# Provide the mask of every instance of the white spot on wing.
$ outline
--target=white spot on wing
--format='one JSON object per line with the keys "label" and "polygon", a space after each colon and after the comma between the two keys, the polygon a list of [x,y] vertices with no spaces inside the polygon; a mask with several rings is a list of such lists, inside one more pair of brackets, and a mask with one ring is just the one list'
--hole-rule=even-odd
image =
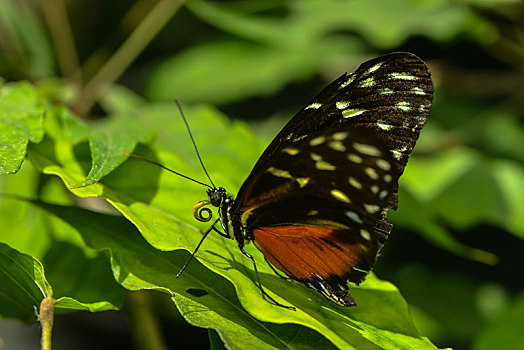
{"label": "white spot on wing", "polygon": [[377,120],[376,125],[381,129],[387,131],[391,130],[393,127],[393,125],[389,124],[385,121],[381,120]]}
{"label": "white spot on wing", "polygon": [[403,111],[407,111],[411,110],[411,106],[409,102],[405,101],[399,101],[395,106],[399,109]]}
{"label": "white spot on wing", "polygon": [[368,75],[369,74],[373,73],[379,69],[383,64],[385,62],[380,62],[378,63],[367,70]]}
{"label": "white spot on wing", "polygon": [[365,79],[360,82],[358,86],[362,88],[367,88],[372,87],[376,85],[376,82],[374,78],[372,77],[368,77],[370,78]]}
{"label": "white spot on wing", "polygon": [[413,76],[408,73],[395,72],[389,74],[389,78],[393,79],[404,80],[411,80],[409,81],[417,80],[417,77]]}
{"label": "white spot on wing", "polygon": [[347,86],[353,82],[355,78],[355,76],[356,75],[352,74],[350,75],[349,75],[348,79],[340,85],[339,89],[343,88]]}
{"label": "white spot on wing", "polygon": [[364,224],[363,223],[358,214],[352,211],[346,211],[344,214],[349,218],[354,221],[360,224]]}
{"label": "white spot on wing", "polygon": [[377,205],[364,203],[365,204],[363,204],[366,211],[371,214],[377,213],[380,209],[381,208]]}
{"label": "white spot on wing", "polygon": [[352,118],[360,115],[364,113],[367,110],[353,109],[347,109],[342,111],[342,116],[345,118]]}
{"label": "white spot on wing", "polygon": [[391,168],[391,164],[387,161],[383,159],[377,159],[376,162],[377,166],[382,169],[386,171],[390,170]]}
{"label": "white spot on wing", "polygon": [[340,110],[343,110],[347,108],[350,104],[350,102],[348,101],[337,101],[335,104],[336,108]]}
{"label": "white spot on wing", "polygon": [[323,104],[319,103],[316,102],[311,104],[306,107],[305,106],[305,110],[310,109],[319,109],[322,105]]}
{"label": "white spot on wing", "polygon": [[382,88],[384,89],[379,89],[377,90],[379,94],[386,95],[394,94],[396,92],[392,89],[388,88]]}
{"label": "white spot on wing", "polygon": [[414,87],[410,90],[413,94],[422,95],[426,95],[426,93],[422,88],[418,87]]}

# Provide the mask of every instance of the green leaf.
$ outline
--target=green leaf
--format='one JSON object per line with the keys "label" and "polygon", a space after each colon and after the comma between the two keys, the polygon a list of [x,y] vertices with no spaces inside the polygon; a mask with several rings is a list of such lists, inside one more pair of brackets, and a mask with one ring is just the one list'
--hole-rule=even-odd
{"label": "green leaf", "polygon": [[7,245],[0,242],[0,317],[5,318],[14,318],[28,322],[34,320],[35,312],[39,308],[40,302],[43,298],[52,296],[52,289],[45,277],[43,267],[37,260],[26,254],[21,253]]}
{"label": "green leaf", "polygon": [[145,143],[151,139],[152,133],[141,125],[135,122],[136,116],[128,114],[118,114],[112,116],[106,121],[99,123],[89,136],[92,164],[91,168],[86,180],[79,186],[88,186],[98,181],[117,167],[125,158],[121,153],[128,152],[134,148],[138,142]]}
{"label": "green leaf", "polygon": [[7,56],[8,60],[12,61],[8,67],[15,70],[20,70],[23,76],[30,76],[34,78],[41,78],[51,76],[54,72],[54,54],[45,29],[40,21],[39,14],[34,7],[27,3],[15,1],[2,1],[0,4],[0,30],[3,35],[3,43],[12,50]]}
{"label": "green leaf", "polygon": [[433,244],[461,256],[493,265],[497,263],[498,259],[495,255],[485,251],[469,247],[458,240],[441,224],[440,219],[436,212],[438,208],[432,207],[431,202],[423,202],[419,201],[407,191],[405,191],[401,184],[399,192],[399,207],[398,211],[392,211],[388,212],[388,217],[394,225],[398,225],[413,230]]}
{"label": "green leaf", "polygon": [[505,226],[511,232],[524,240],[524,198],[522,195],[524,192],[524,168],[522,165],[515,162],[500,160],[493,163],[493,175],[498,186],[501,190],[506,204],[506,209],[504,221],[500,223],[501,226]]}
{"label": "green leaf", "polygon": [[277,17],[263,16],[259,13],[277,7],[254,1],[247,5],[243,3],[235,4],[221,2],[193,1],[188,4],[188,8],[201,18],[225,31],[238,36],[261,42],[268,43],[276,47],[289,47],[294,49],[306,46],[312,47],[322,42],[325,37],[335,30],[355,31],[376,47],[385,49],[397,47],[411,35],[423,35],[436,40],[445,40],[464,30],[464,24],[471,15],[468,8],[462,4],[443,1],[414,2],[409,0],[393,1],[384,0],[328,1],[303,0],[299,6],[290,6],[286,8],[283,15]]}
{"label": "green leaf", "polygon": [[466,172],[479,161],[480,155],[475,151],[465,148],[455,148],[445,152],[441,152],[431,157],[425,157],[425,158],[414,156],[410,158],[409,165],[406,172],[401,178],[402,188],[407,189],[420,201],[429,202],[441,195],[444,190],[455,182]]}
{"label": "green leaf", "polygon": [[69,242],[55,241],[42,260],[46,268],[48,281],[52,284],[55,296],[69,296],[70,298],[61,297],[56,307],[57,311],[61,309],[82,310],[88,310],[92,312],[107,310],[114,310],[121,307],[123,303],[124,289],[115,282],[107,256],[100,252],[96,254],[91,253],[92,257],[87,256],[83,250]]}
{"label": "green leaf", "polygon": [[524,294],[521,293],[509,307],[495,320],[485,328],[475,340],[472,349],[477,350],[502,349],[520,349],[524,343],[524,335],[521,326],[524,322]]}
{"label": "green leaf", "polygon": [[16,173],[20,167],[25,157],[28,142],[40,142],[43,137],[43,114],[42,110],[38,105],[38,101],[36,92],[30,84],[24,82],[4,86],[0,91],[0,175]]}
{"label": "green leaf", "polygon": [[[354,40],[337,38],[323,41],[314,46],[305,48],[282,48],[278,49],[236,41],[203,44],[184,51],[158,65],[152,75],[148,85],[147,96],[155,100],[171,100],[175,97],[186,103],[195,102],[221,103],[241,100],[247,97],[272,94],[280,90],[290,81],[302,80],[313,75],[319,65],[327,60],[326,53],[330,57],[339,56],[341,52],[362,52],[361,46]],[[213,60],[214,64],[209,64],[209,59]]]}
{"label": "green leaf", "polygon": [[[268,268],[260,264],[260,276],[267,290],[282,301],[297,306],[296,313],[264,302],[254,281],[252,268],[235,246],[216,237],[210,237],[199,254],[199,259],[209,270],[195,260],[179,279],[172,278],[188,257],[188,253],[159,251],[148,245],[130,223],[119,217],[91,212],[79,208],[58,206],[40,202],[34,203],[63,219],[76,228],[90,246],[111,251],[114,277],[127,289],[157,289],[176,294],[174,300],[184,316],[199,326],[216,328],[224,339],[230,339],[232,348],[244,348],[245,344],[239,341],[249,332],[262,348],[289,346],[319,342],[326,343],[313,332],[296,328],[290,333],[288,323],[304,326],[316,331],[340,348],[359,348],[380,347],[386,349],[408,348],[415,345],[421,348],[434,348],[426,338],[420,336],[411,322],[407,306],[396,289],[389,283],[380,281],[372,276],[358,288],[351,291],[360,304],[358,308],[338,307],[326,300],[318,293],[300,284],[283,280],[272,274]],[[200,234],[185,224],[182,231],[196,239]],[[231,284],[211,270],[225,277],[235,285],[237,297]]]}
{"label": "green leaf", "polygon": [[105,311],[116,310],[120,309],[111,303],[106,301],[96,302],[79,302],[79,301],[69,297],[62,297],[58,299],[55,305],[55,312],[58,314],[65,312],[78,311],[100,312]]}
{"label": "green leaf", "polygon": [[[85,187],[93,184],[112,171],[126,159],[122,152],[131,152],[139,142],[144,143],[149,142],[152,137],[152,132],[139,123],[137,115],[129,113],[115,114],[111,115],[107,119],[91,125],[82,122],[69,111],[61,106],[50,111],[45,119],[47,133],[53,139],[56,158],[61,163],[72,170],[75,174],[76,183],[71,183],[71,187]],[[73,148],[86,139],[89,143],[91,158],[91,167],[87,176],[83,180],[84,174],[80,164],[76,161]],[[43,153],[48,152],[41,149]]]}

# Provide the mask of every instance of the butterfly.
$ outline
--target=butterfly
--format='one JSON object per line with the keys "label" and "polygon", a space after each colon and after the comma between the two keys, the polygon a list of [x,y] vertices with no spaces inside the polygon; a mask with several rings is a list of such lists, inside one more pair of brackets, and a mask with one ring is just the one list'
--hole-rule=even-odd
{"label": "butterfly", "polygon": [[[357,285],[363,281],[371,269],[392,228],[386,220],[387,209],[397,209],[398,182],[427,118],[433,97],[433,84],[426,64],[414,54],[400,52],[385,55],[362,63],[354,73],[342,75],[323,90],[288,122],[264,151],[234,198],[223,187],[208,186],[208,199],[197,203],[193,209],[194,217],[200,221],[211,221],[211,211],[206,206],[210,205],[218,208],[219,217],[205,233],[195,252],[209,232],[215,231],[227,238],[235,239],[240,251],[252,261],[260,290],[264,296],[277,305],[292,309],[275,301],[262,287],[255,260],[243,247],[252,241],[273,269],[320,292],[332,302],[346,307],[357,306],[349,292],[348,281]],[[223,231],[215,227],[219,220]]]}

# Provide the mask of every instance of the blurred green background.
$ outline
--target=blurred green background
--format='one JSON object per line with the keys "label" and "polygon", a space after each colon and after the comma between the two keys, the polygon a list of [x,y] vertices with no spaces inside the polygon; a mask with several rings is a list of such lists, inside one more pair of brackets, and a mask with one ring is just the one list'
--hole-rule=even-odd
{"label": "blurred green background", "polygon": [[[41,94],[65,103],[84,120],[100,120],[110,115],[115,105],[122,111],[134,109],[133,103],[160,103],[179,99],[188,109],[211,105],[232,120],[245,120],[266,143],[311,98],[336,77],[357,67],[364,60],[393,51],[413,51],[428,64],[435,83],[435,100],[427,123],[401,182],[399,211],[388,215],[395,226],[374,269],[378,277],[393,282],[408,302],[417,328],[439,347],[459,349],[524,349],[524,277],[523,268],[524,232],[524,5],[520,0],[421,0],[343,0],[165,1],[104,1],[54,0],[26,1],[4,0],[0,2],[0,75],[6,82],[29,80]],[[129,314],[106,312],[96,314],[80,313],[57,316],[54,337],[58,345],[70,337],[77,349],[80,338],[86,349],[131,346]],[[166,343],[171,349],[190,333],[195,348],[208,348],[208,331],[187,325],[164,295],[145,296],[156,312]],[[37,235],[42,226],[31,211],[9,215],[4,201],[0,225]],[[39,190],[23,185],[33,175],[28,170],[25,178],[0,182],[3,192],[14,185],[20,194],[34,196]],[[14,248],[37,257],[53,256],[46,251],[60,246],[27,248],[35,236],[28,236]],[[32,331],[5,320],[0,322],[0,339],[16,329],[24,339]],[[62,204],[67,196],[57,188],[47,196]],[[157,142],[176,145],[185,140],[170,140],[168,135],[158,135]],[[105,94],[112,85],[118,100],[107,101]],[[44,260],[44,266],[58,262]]]}

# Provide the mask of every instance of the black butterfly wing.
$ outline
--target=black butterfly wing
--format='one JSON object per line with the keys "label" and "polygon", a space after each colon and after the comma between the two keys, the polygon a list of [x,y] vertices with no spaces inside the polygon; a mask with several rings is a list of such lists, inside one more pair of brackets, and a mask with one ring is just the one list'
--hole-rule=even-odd
{"label": "black butterfly wing", "polygon": [[231,215],[241,222],[247,235],[273,265],[291,277],[317,289],[334,302],[347,306],[355,305],[353,299],[349,296],[346,281],[361,282],[373,265],[377,254],[391,229],[385,218],[386,210],[397,206],[397,183],[426,119],[431,104],[433,88],[429,73],[424,63],[414,55],[406,53],[394,53],[363,63],[354,73],[344,75],[331,84],[289,122],[267,148],[244,183],[231,209]]}
{"label": "black butterfly wing", "polygon": [[[313,133],[332,128],[343,130],[359,127],[370,129],[398,158],[397,166],[402,172],[421,130],[427,119],[433,96],[433,84],[426,64],[413,53],[398,52],[385,55],[365,62],[354,72],[344,74],[329,85],[289,121],[268,146],[250,174],[256,174],[260,167],[265,167],[265,163],[277,149],[288,146]],[[249,178],[245,181],[244,186],[249,186]]]}
{"label": "black butterfly wing", "polygon": [[295,148],[283,148],[272,155],[271,165],[263,172],[258,173],[254,180],[257,185],[250,190],[259,190],[264,187],[272,190],[258,193],[249,192],[243,197],[251,199],[244,202],[241,219],[246,231],[251,233],[251,238],[271,264],[291,277],[321,291],[333,301],[347,306],[355,304],[348,293],[346,281],[360,283],[371,268],[391,228],[385,221],[385,210],[391,206],[392,199],[396,197],[396,189],[399,174],[393,166],[395,160],[385,146],[365,129],[355,129],[344,131],[330,129],[318,134],[314,134],[295,143]]}

